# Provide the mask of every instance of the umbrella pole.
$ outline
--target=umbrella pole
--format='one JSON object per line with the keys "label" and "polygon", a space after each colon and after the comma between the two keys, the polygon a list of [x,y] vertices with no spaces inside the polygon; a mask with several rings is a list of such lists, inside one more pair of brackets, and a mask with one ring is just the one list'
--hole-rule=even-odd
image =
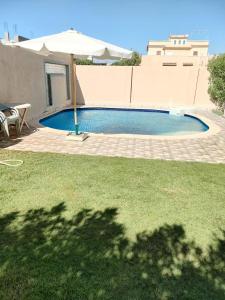
{"label": "umbrella pole", "polygon": [[71,76],[72,96],[72,100],[74,107],[74,114],[75,130],[75,134],[78,135],[79,133],[79,128],[77,112],[76,94],[76,64],[74,64],[74,56],[75,55],[71,54]]}

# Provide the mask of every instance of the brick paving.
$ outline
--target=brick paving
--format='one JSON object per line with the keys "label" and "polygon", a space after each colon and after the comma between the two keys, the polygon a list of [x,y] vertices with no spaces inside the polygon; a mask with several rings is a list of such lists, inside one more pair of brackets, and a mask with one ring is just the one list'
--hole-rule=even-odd
{"label": "brick paving", "polygon": [[169,139],[156,139],[149,137],[145,138],[135,137],[124,137],[100,135],[90,136],[84,142],[74,141],[69,141],[65,139],[65,134],[60,134],[53,132],[48,132],[44,130],[24,131],[20,138],[11,139],[10,141],[0,140],[0,148],[4,148],[10,150],[15,150],[41,152],[49,152],[74,154],[97,155],[136,158],[155,159],[204,162],[217,163],[225,163],[225,118],[217,115],[209,111],[201,111],[197,113],[208,118],[221,128],[221,131],[212,135],[199,138],[187,138],[183,139],[175,138],[171,140]]}

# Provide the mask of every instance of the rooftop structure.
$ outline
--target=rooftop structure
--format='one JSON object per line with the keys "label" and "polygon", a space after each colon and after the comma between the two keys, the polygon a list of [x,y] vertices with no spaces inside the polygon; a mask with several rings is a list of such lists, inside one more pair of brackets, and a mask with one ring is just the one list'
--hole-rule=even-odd
{"label": "rooftop structure", "polygon": [[155,56],[153,55],[170,56],[208,56],[208,50],[209,42],[206,40],[190,40],[188,39],[189,35],[170,35],[168,40],[154,41],[149,41],[147,48],[148,55]]}
{"label": "rooftop structure", "polygon": [[10,36],[9,32],[5,32],[4,34],[4,38],[0,38],[0,42],[5,45],[12,45],[18,42],[20,42],[24,41],[29,40],[29,39],[20,35],[15,35],[13,39],[10,38]]}

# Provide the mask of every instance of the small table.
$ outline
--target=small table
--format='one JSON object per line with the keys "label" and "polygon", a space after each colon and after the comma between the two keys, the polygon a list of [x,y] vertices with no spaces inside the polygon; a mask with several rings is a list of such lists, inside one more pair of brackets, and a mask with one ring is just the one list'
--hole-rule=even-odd
{"label": "small table", "polygon": [[31,104],[27,103],[6,103],[2,104],[8,107],[12,107],[15,108],[19,111],[20,119],[20,131],[22,130],[24,123],[28,129],[30,129],[29,125],[26,120],[26,115],[28,110],[31,106]]}

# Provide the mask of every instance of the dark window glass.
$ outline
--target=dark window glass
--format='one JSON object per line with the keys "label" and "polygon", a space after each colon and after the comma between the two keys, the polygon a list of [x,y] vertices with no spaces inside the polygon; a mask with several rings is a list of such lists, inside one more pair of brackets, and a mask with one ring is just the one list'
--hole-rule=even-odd
{"label": "dark window glass", "polygon": [[47,82],[48,96],[48,105],[51,106],[52,106],[53,103],[52,98],[52,89],[51,80],[51,76],[50,74],[46,74],[47,76]]}

